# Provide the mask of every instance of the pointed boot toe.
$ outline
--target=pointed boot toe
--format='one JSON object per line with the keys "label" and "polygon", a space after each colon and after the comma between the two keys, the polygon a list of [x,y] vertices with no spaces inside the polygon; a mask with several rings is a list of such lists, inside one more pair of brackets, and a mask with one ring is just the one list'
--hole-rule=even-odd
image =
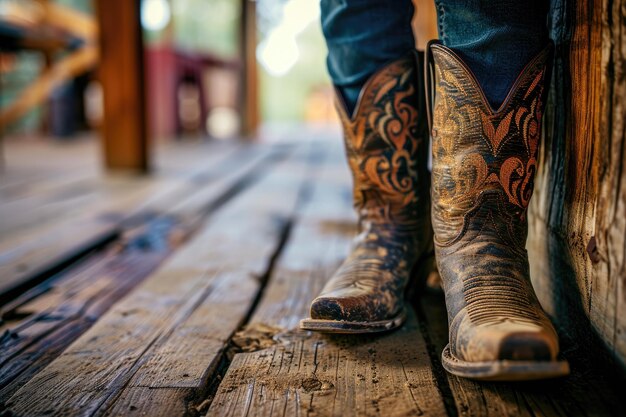
{"label": "pointed boot toe", "polygon": [[526,361],[550,361],[555,360],[558,352],[558,346],[555,342],[554,335],[550,334],[543,329],[539,328],[536,332],[520,331],[508,332],[502,336],[499,346],[497,360]]}
{"label": "pointed boot toe", "polygon": [[401,297],[396,294],[387,293],[383,290],[374,288],[370,285],[351,285],[340,288],[334,288],[337,282],[330,281],[331,286],[328,291],[323,291],[321,295],[314,299],[310,308],[310,318],[301,321],[301,328],[309,330],[320,330],[333,333],[366,333],[386,331],[400,326],[404,321],[406,316],[403,304],[397,301]]}
{"label": "pointed boot toe", "polygon": [[[363,312],[358,311],[358,304],[354,298],[349,297],[320,296],[313,301],[310,308],[310,315],[312,319],[323,320],[345,321],[349,321],[352,319],[351,315],[354,315],[360,319],[357,321],[363,321]],[[354,307],[356,303],[357,308]]]}

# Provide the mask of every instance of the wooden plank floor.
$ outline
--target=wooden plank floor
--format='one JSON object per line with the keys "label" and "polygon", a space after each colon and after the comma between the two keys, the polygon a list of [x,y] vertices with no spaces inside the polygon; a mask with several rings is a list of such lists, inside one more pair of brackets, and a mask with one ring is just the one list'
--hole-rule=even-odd
{"label": "wooden plank floor", "polygon": [[[73,174],[44,158],[30,169],[19,156],[34,154],[16,148],[17,166],[0,175],[0,302],[0,416],[431,416],[624,416],[623,387],[605,378],[601,364],[577,356],[577,344],[564,340],[564,349],[573,366],[573,375],[563,380],[521,384],[477,383],[445,374],[438,357],[447,339],[446,315],[442,295],[430,290],[416,299],[407,323],[400,330],[377,336],[330,336],[298,331],[298,321],[306,315],[309,303],[348,251],[356,220],[351,210],[350,179],[337,134],[301,131],[298,140],[284,145],[188,145],[170,149],[170,159],[163,157],[161,168],[152,178],[105,177],[67,149],[56,157],[76,160]],[[73,150],[86,152],[84,143]]]}

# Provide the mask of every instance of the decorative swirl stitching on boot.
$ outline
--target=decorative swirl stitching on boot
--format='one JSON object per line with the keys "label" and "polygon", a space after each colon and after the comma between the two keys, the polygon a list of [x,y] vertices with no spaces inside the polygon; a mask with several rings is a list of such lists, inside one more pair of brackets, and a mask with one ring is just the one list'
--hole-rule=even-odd
{"label": "decorative swirl stitching on boot", "polygon": [[418,187],[419,171],[424,171],[416,154],[425,138],[417,134],[418,114],[416,107],[415,68],[411,61],[403,60],[395,63],[376,75],[366,88],[361,104],[370,100],[366,117],[358,114],[354,120],[349,120],[344,112],[340,109],[341,119],[346,137],[346,145],[349,162],[355,180],[354,195],[355,207],[363,219],[373,222],[398,226],[419,227],[415,220],[419,212],[418,202],[420,198],[418,194],[424,187]]}
{"label": "decorative swirl stitching on boot", "polygon": [[[359,217],[360,234],[355,240],[352,252],[325,286],[319,298],[320,311],[313,305],[311,312],[313,319],[318,314],[327,314],[326,319],[357,321],[375,321],[387,319],[402,309],[404,288],[408,281],[411,269],[432,236],[429,225],[428,180],[425,143],[427,132],[418,112],[416,56],[411,54],[391,63],[372,76],[363,88],[354,116],[350,119],[339,102],[338,110],[344,129],[346,151],[354,182],[354,205]],[[322,311],[322,307],[331,303],[341,307]]]}
{"label": "decorative swirl stitching on boot", "polygon": [[540,65],[531,66],[521,75],[501,109],[494,112],[488,104],[471,73],[457,57],[450,53],[442,53],[436,46],[434,52],[438,82],[433,129],[433,151],[438,162],[433,168],[433,193],[437,196],[433,220],[438,224],[437,243],[441,245],[451,244],[461,238],[474,209],[481,204],[479,197],[487,190],[502,192],[505,201],[517,207],[509,210],[518,213],[519,218],[514,223],[524,222],[526,210],[532,194],[534,176],[537,169],[537,154],[542,114],[543,83],[546,69]]}

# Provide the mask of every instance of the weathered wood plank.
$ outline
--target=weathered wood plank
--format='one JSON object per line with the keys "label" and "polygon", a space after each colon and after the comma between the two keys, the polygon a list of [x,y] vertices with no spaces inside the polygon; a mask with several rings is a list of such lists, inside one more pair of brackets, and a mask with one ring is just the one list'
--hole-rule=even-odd
{"label": "weathered wood plank", "polygon": [[53,228],[47,233],[36,240],[4,252],[0,266],[0,275],[3,279],[0,283],[0,300],[4,302],[23,288],[27,287],[29,282],[39,280],[39,278],[67,262],[86,253],[93,248],[103,245],[110,241],[120,233],[120,229],[106,221],[88,217],[61,228]]}
{"label": "weathered wood plank", "polygon": [[398,416],[420,415],[439,416],[447,415],[430,367],[430,361],[414,315],[411,313],[408,321],[402,329],[382,337],[329,336],[321,337],[280,331],[276,336],[279,345],[255,352],[236,355],[211,407],[209,415],[216,416],[247,415],[252,416],[292,416],[296,415],[345,416],[369,415]]}
{"label": "weathered wood plank", "polygon": [[[249,183],[251,174],[258,179],[264,175],[273,156],[280,155],[288,150],[266,152],[255,148],[253,152],[243,155],[239,153],[239,168],[230,170],[202,187],[201,177],[194,182],[198,188],[194,194],[182,199],[173,207],[162,207],[162,215],[149,219],[146,224],[125,233],[124,240],[116,243],[109,251],[95,255],[85,263],[59,279],[41,285],[2,309],[2,319],[8,319],[13,316],[29,316],[18,324],[7,328],[8,333],[0,340],[0,398],[6,398],[60,353],[58,348],[51,352],[41,346],[67,346],[81,334],[116,301],[141,281],[194,232],[206,215],[243,187],[242,181]],[[63,339],[59,344],[59,334]]]}
{"label": "weathered wood plank", "polygon": [[[181,416],[186,413],[193,415],[199,415],[199,409],[193,406],[187,412],[189,405],[188,397],[190,394],[190,389],[186,388],[174,388],[162,387],[155,391],[155,388],[139,386],[140,387],[128,387],[121,393],[118,401],[119,405],[108,414],[123,416],[134,416],[132,415],[145,416],[159,415],[166,416]],[[144,408],[148,397],[150,400],[150,410],[158,410],[156,414],[149,414],[145,413]]]}
{"label": "weathered wood plank", "polygon": [[80,135],[73,142],[71,146],[55,141],[45,140],[39,138],[16,136],[7,137],[3,139],[3,152],[6,160],[0,173],[0,201],[9,201],[14,198],[22,198],[46,189],[60,183],[71,182],[76,179],[93,178],[97,176],[99,172],[96,144],[89,135]]}
{"label": "weathered wood plank", "polygon": [[[182,241],[179,228],[172,227],[162,231],[162,236],[139,234],[121,248],[117,247],[88,261],[72,272],[59,283],[55,283],[47,293],[20,307],[16,312],[18,316],[34,312],[20,324],[8,330],[0,342],[2,349],[0,356],[0,400],[6,400],[38,372],[48,364],[84,332],[116,302],[137,285],[166,259]],[[151,240],[151,244],[145,244],[146,238]]]}
{"label": "weathered wood plank", "polygon": [[[117,198],[106,199],[107,192],[103,192],[101,204],[96,210],[85,212],[81,215],[57,225],[53,223],[18,239],[11,239],[0,244],[0,299],[37,279],[55,267],[120,235],[128,226],[145,221],[145,217],[165,212],[185,200],[199,190],[205,193],[216,195],[224,194],[254,169],[267,162],[281,150],[251,146],[242,149],[213,165],[209,169],[193,172],[193,175],[172,181],[165,177],[163,181],[156,180],[122,185],[124,192],[120,192]],[[207,190],[199,187],[208,183],[213,183],[213,189]],[[228,174],[220,177],[219,172]],[[202,204],[204,197],[199,199]]]}
{"label": "weathered wood plank", "polygon": [[[99,321],[46,368],[15,393],[7,403],[7,408],[17,415],[80,415],[106,412],[126,387],[151,385],[167,387],[176,383],[183,387],[196,386],[211,369],[230,335],[245,316],[261,285],[260,279],[269,267],[272,254],[277,250],[289,218],[294,212],[305,169],[301,153],[282,163],[251,189],[220,210],[211,220],[208,227],[182,248],[153,275],[105,314]],[[196,344],[186,344],[195,354],[180,349],[178,341],[196,339]],[[155,363],[163,363],[162,373],[154,374],[151,370]],[[212,307],[211,315],[204,309]],[[231,304],[226,296],[236,301]]]}
{"label": "weathered wood plank", "polygon": [[327,336],[297,330],[298,321],[306,316],[309,303],[347,253],[354,230],[348,174],[340,152],[335,152],[330,167],[319,173],[313,194],[304,212],[299,218],[285,251],[281,255],[260,303],[247,328],[232,340],[240,349],[251,352],[236,354],[216,394],[208,414],[212,416],[292,416],[299,415],[344,416],[367,415],[399,416],[418,415],[447,416],[444,403],[437,387],[425,343],[413,313],[409,314],[409,320],[400,330],[380,336]]}
{"label": "weathered wood plank", "polygon": [[[194,226],[187,218],[201,218],[243,186],[251,181],[251,176],[258,177],[262,175],[264,166],[269,165],[274,158],[284,154],[287,150],[249,148],[231,155],[226,159],[215,165],[210,169],[197,172],[189,178],[183,175],[182,182],[177,180],[174,184],[164,183],[162,188],[155,189],[153,195],[147,196],[140,195],[136,198],[144,198],[137,202],[137,207],[129,207],[128,212],[114,216],[103,206],[101,214],[93,217],[104,217],[108,213],[121,227],[125,228],[123,241],[117,244],[122,247],[126,245],[137,245],[134,240],[146,239],[148,243],[154,244],[158,234],[163,231],[161,226],[179,222],[178,227],[190,229]],[[43,291],[50,293],[51,284],[44,283],[5,306],[0,311],[4,315],[11,313],[28,300],[33,297],[32,293],[39,294]],[[65,297],[71,291],[64,287],[52,292]],[[54,299],[49,301],[49,305],[56,306]],[[238,162],[235,169],[231,168],[234,162]],[[208,158],[208,162],[218,160]],[[53,281],[61,286],[62,282]]]}
{"label": "weathered wood plank", "polygon": [[[74,219],[82,213],[105,211],[111,206],[113,201],[129,195],[145,193],[144,198],[161,193],[165,193],[170,188],[180,186],[185,182],[201,174],[211,173],[220,161],[226,159],[242,149],[238,145],[219,146],[215,144],[204,146],[194,146],[195,152],[191,152],[182,145],[178,148],[167,147],[162,151],[168,153],[169,157],[158,160],[155,174],[148,178],[126,175],[104,175],[91,167],[76,167],[76,153],[84,154],[96,152],[93,148],[82,144],[65,150],[71,155],[48,155],[32,152],[26,154],[19,146],[15,155],[9,155],[16,167],[10,166],[5,173],[0,173],[0,184],[10,187],[6,183],[12,182],[11,174],[30,177],[24,184],[20,181],[8,190],[0,191],[0,244],[3,248],[9,246],[14,247],[20,244],[18,237],[32,231],[43,234],[42,228],[48,225],[56,225],[69,219]],[[59,161],[55,166],[46,166],[43,170],[48,174],[43,178],[38,178],[36,168],[22,168],[23,159],[27,159],[34,166],[44,163],[47,157]],[[41,144],[49,152],[54,152],[54,148]],[[180,158],[186,161],[186,167],[180,167]],[[33,148],[24,145],[29,151]]]}

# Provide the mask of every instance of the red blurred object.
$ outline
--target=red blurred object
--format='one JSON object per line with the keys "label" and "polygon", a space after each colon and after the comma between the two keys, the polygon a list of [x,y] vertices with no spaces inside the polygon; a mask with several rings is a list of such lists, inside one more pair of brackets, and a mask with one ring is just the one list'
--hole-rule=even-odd
{"label": "red blurred object", "polygon": [[185,131],[179,112],[179,100],[178,91],[180,86],[185,83],[195,85],[199,91],[200,113],[200,127],[203,128],[211,107],[204,81],[204,72],[212,68],[216,68],[239,71],[241,64],[236,60],[226,60],[204,53],[197,53],[178,50],[173,45],[157,45],[147,47],[145,54],[147,90],[149,113],[149,125],[152,135],[159,138],[179,135]]}

